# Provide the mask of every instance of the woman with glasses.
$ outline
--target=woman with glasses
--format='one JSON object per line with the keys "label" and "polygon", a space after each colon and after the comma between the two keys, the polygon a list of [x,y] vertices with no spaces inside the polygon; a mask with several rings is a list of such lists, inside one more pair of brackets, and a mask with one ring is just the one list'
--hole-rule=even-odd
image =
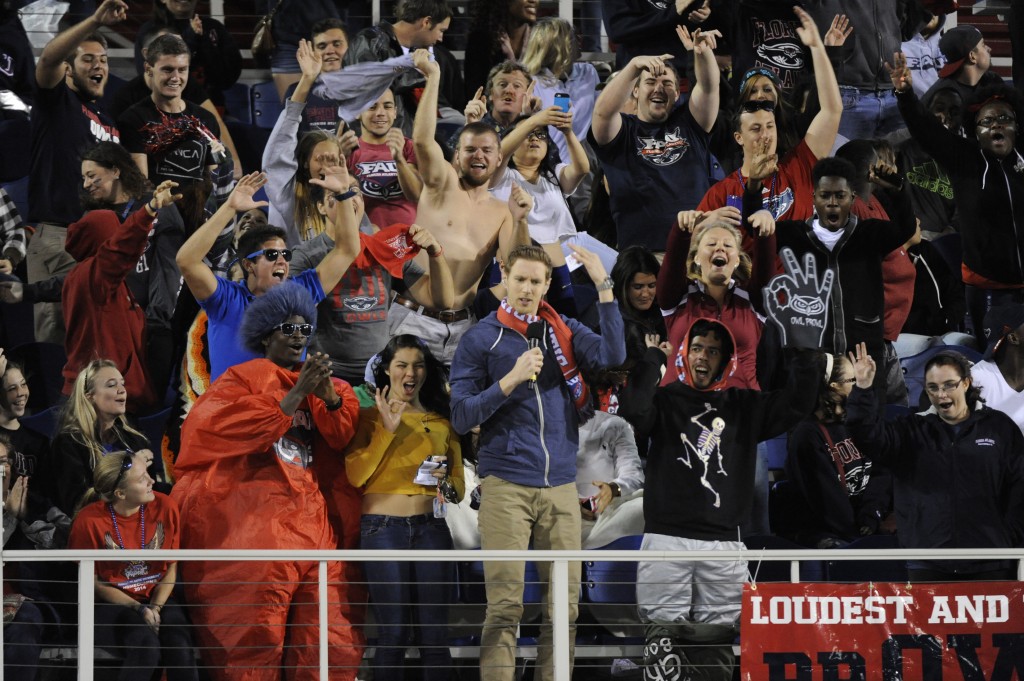
{"label": "woman with glasses", "polygon": [[[862,453],[890,468],[894,481],[896,521],[901,544],[904,548],[935,549],[1020,548],[1024,543],[1024,437],[1014,421],[1000,411],[986,407],[979,388],[973,384],[968,359],[952,350],[937,353],[925,364],[925,389],[932,406],[927,412],[887,421],[881,420],[876,391],[871,388],[877,367],[863,343],[857,346],[854,361],[856,384],[847,404],[849,426]],[[1016,570],[1014,561],[941,559],[908,562],[911,581],[954,581],[1015,579]]]}
{"label": "woman with glasses", "polygon": [[876,533],[892,507],[892,485],[890,477],[882,466],[873,466],[873,462],[859,451],[846,426],[846,402],[856,381],[852,362],[846,356],[826,354],[826,371],[818,387],[818,406],[810,417],[805,419],[790,432],[787,440],[786,479],[790,481],[793,504],[788,507],[794,538],[802,544],[820,549],[838,547],[859,537]]}
{"label": "woman with glasses", "polygon": [[[248,350],[263,356],[229,368],[194,405],[182,427],[180,455],[176,463],[177,482],[171,495],[182,507],[182,548],[323,550],[338,548],[338,539],[328,514],[353,522],[359,513],[358,500],[349,508],[330,507],[323,491],[339,483],[323,476],[353,435],[358,417],[358,402],[349,385],[331,379],[329,357],[316,352],[302,360],[313,331],[316,313],[310,294],[300,286],[284,282],[254,299],[246,311],[238,335]],[[269,562],[198,562],[182,566],[189,602],[196,605],[192,618],[214,679],[228,678],[229,674],[252,674],[251,678],[277,678],[278,667],[285,665],[287,679],[304,678],[298,667],[316,667],[319,663],[317,562],[290,560]],[[341,668],[331,678],[353,680],[362,654],[360,640],[347,611],[351,602],[339,562],[328,565],[330,665]]]}
{"label": "woman with glasses", "polygon": [[[106,456],[115,451],[129,450],[138,451],[149,450],[150,445],[145,436],[131,425],[126,416],[130,399],[124,377],[115,362],[101,359],[91,361],[78,373],[61,413],[59,429],[52,442],[50,457],[47,467],[53,477],[53,502],[69,516],[79,504],[84,494],[93,484],[93,471]],[[162,467],[152,461],[151,475],[155,478],[162,478]]]}
{"label": "woman with glasses", "polygon": [[1014,88],[1001,85],[988,86],[978,90],[964,112],[963,127],[967,137],[947,128],[922,105],[913,91],[911,72],[903,55],[897,52],[890,73],[900,111],[912,136],[948,175],[959,215],[971,217],[961,220],[963,278],[968,312],[981,348],[989,342],[983,336],[983,319],[988,308],[1001,305],[1024,303],[1024,167],[1018,123],[1024,116],[1024,95]]}
{"label": "woman with glasses", "polygon": [[[398,550],[415,549],[441,551],[454,548],[445,517],[450,507],[456,514],[465,489],[459,436],[448,422],[450,409],[443,368],[423,342],[413,335],[393,336],[372,365],[376,387],[376,408],[362,409],[359,428],[344,459],[350,484],[362,489],[361,548]],[[378,643],[373,661],[375,680],[404,680],[405,645],[411,639],[419,648],[423,679],[441,681],[450,677],[451,658],[448,647],[448,605],[452,600],[455,571],[453,562],[390,562],[374,564],[369,580],[369,590],[378,633]]]}
{"label": "woman with glasses", "polygon": [[[193,644],[184,610],[173,600],[172,593],[176,581],[177,563],[164,560],[128,560],[122,561],[100,561],[95,564],[95,641],[97,647],[115,652],[123,660],[118,681],[149,681],[157,668],[164,668],[168,681],[194,681],[198,679]],[[154,481],[146,471],[152,460],[152,451],[115,451],[99,460],[93,472],[94,482],[74,520],[68,543],[68,549],[149,550],[173,550],[179,547],[179,515],[177,505],[169,497],[153,490]]]}

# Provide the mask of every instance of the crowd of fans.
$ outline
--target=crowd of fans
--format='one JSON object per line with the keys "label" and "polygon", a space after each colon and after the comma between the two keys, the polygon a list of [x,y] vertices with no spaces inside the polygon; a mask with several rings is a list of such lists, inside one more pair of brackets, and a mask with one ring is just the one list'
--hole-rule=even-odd
{"label": "crowd of fans", "polygon": [[[601,0],[607,33],[616,44],[616,73],[581,59],[582,39],[569,21],[539,14],[537,0],[478,2],[462,65],[442,43],[454,16],[445,0],[398,0],[393,19],[352,31],[333,2],[278,2],[277,47],[269,65],[284,107],[264,149],[239,149],[227,130],[224,91],[239,79],[242,54],[222,23],[196,13],[196,0],[160,0],[134,42],[139,76],[110,97],[106,38],[129,14],[124,0],[103,0],[33,56],[9,2],[0,8],[0,132],[31,126],[27,216],[0,190],[0,301],[33,306],[34,339],[64,346],[63,390],[52,440],[21,424],[30,397],[25,365],[0,353],[0,415],[4,548],[429,549],[598,548],[626,536],[643,535],[642,550],[742,549],[744,538],[776,532],[806,547],[834,548],[871,534],[891,534],[910,548],[1024,547],[1024,159],[1018,134],[1024,95],[991,71],[991,50],[973,25],[945,28],[945,3],[926,0],[795,2]],[[114,561],[96,563],[96,643],[123,651],[122,678],[198,679],[193,644],[214,678],[296,678],[319,661],[317,563],[299,560],[267,563]],[[452,562],[396,562],[329,566],[330,663],[339,679],[354,679],[363,654],[367,603],[376,625],[375,679],[402,679],[406,645],[420,647],[425,679],[450,678],[446,641]],[[744,564],[640,561],[637,588],[640,620],[648,626],[648,669],[701,666],[707,679],[730,678]],[[68,566],[27,563],[5,568],[5,668],[12,678],[34,679],[41,645],[75,617],[57,586]],[[513,678],[515,631],[523,614],[523,563],[487,562],[481,665],[488,679]],[[1015,570],[1004,561],[911,562],[910,577],[921,580],[1009,579]],[[949,348],[926,361],[920,398],[908,389],[900,360],[940,344],[985,355],[976,365]],[[771,498],[766,441],[788,432],[787,485]],[[551,678],[550,613],[544,613],[537,674]],[[169,409],[162,441],[147,439],[138,419]],[[577,620],[579,565],[570,568],[570,620]],[[769,500],[789,509],[786,525],[769,526]],[[259,171],[243,172],[240,151],[263,155]]]}

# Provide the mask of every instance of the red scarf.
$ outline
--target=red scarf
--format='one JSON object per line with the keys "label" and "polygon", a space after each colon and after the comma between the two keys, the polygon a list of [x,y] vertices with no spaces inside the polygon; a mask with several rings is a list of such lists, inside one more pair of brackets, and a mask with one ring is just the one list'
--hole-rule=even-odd
{"label": "red scarf", "polygon": [[406,224],[395,224],[380,230],[371,236],[360,232],[361,250],[354,263],[359,269],[367,269],[375,263],[383,267],[396,278],[402,277],[404,263],[410,260],[420,251],[420,247],[412,241],[408,234],[410,225]]}
{"label": "red scarf", "polygon": [[537,316],[524,315],[517,312],[508,304],[507,299],[503,299],[497,312],[497,318],[500,323],[526,337],[527,326],[538,319],[545,322],[552,348],[559,363],[569,393],[582,423],[587,421],[595,414],[588,387],[583,380],[575,359],[572,341],[572,332],[554,309],[546,301],[541,301]]}

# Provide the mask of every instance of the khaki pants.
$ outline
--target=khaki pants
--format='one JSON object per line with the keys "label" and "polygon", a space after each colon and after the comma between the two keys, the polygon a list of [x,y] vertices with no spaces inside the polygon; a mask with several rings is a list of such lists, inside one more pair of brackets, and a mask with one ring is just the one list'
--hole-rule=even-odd
{"label": "khaki pants", "polygon": [[[536,488],[519,485],[491,476],[484,478],[479,521],[482,549],[487,550],[526,550],[532,536],[535,550],[579,550],[581,543],[581,516],[575,483],[549,488]],[[490,681],[511,681],[515,674],[516,631],[523,613],[524,563],[517,561],[484,561],[487,606],[481,644],[481,678]],[[550,563],[539,562],[543,609],[541,632],[538,641],[537,678],[547,681],[553,678],[552,597],[550,593]],[[570,661],[573,655],[582,564],[570,561],[568,581]]]}
{"label": "khaki pants", "polygon": [[[70,272],[76,262],[64,249],[67,226],[44,222],[39,224],[27,247],[26,259],[28,282],[33,283],[47,280],[52,277]],[[65,327],[61,303],[35,303],[34,308],[34,333],[36,341],[55,343],[63,346],[65,341]]]}

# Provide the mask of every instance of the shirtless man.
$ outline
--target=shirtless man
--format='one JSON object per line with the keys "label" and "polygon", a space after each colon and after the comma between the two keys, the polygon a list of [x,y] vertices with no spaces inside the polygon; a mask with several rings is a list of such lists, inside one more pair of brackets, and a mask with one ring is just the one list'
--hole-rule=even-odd
{"label": "shirtless man", "polygon": [[432,299],[428,280],[421,275],[427,271],[428,255],[421,251],[406,274],[407,296],[397,296],[389,312],[390,335],[410,333],[422,338],[435,356],[450,366],[459,339],[475,321],[469,308],[486,267],[499,250],[505,255],[516,245],[530,243],[526,217],[533,206],[532,198],[520,187],[514,186],[507,205],[491,197],[488,191],[489,180],[501,162],[500,141],[492,128],[480,123],[468,124],[460,135],[454,161],[449,164],[435,138],[440,70],[426,49],[414,52],[414,65],[426,75],[426,84],[415,118],[413,140],[423,185],[417,208],[417,223],[436,235],[452,273],[455,289],[454,309],[443,309]]}

